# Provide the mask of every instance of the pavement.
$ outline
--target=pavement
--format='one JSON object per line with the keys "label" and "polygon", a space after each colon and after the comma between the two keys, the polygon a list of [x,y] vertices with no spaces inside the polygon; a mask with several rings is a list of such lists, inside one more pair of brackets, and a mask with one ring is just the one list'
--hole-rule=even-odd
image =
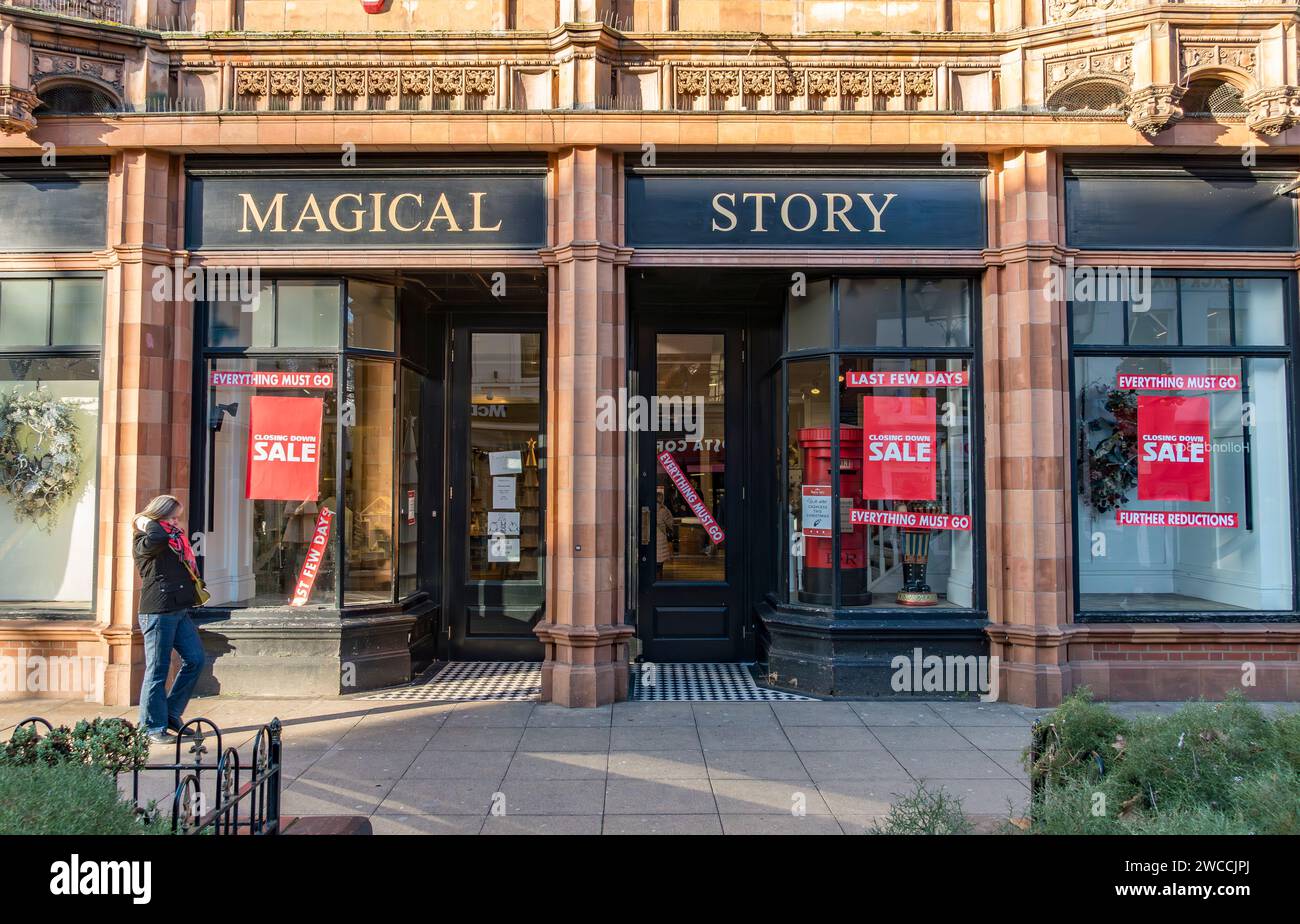
{"label": "pavement", "polygon": [[[1034,719],[1048,711],[998,703],[901,701],[746,703],[633,702],[580,710],[529,702],[422,703],[369,701],[356,698],[268,700],[224,696],[194,699],[186,717],[210,717],[223,731],[222,747],[238,746],[245,763],[259,724],[279,716],[285,729],[283,811],[287,815],[369,815],[375,834],[638,834],[864,834],[919,782],[958,797],[979,828],[987,831],[1025,812],[1029,792],[1021,758]],[[0,739],[22,718],[38,714],[57,724],[97,715],[135,718],[135,709],[46,699],[0,701]],[[1124,714],[1173,712],[1178,703],[1117,703],[1113,708]],[[167,799],[170,773],[143,786],[144,797]],[[1298,704],[1267,704],[1267,708],[1296,709]]]}

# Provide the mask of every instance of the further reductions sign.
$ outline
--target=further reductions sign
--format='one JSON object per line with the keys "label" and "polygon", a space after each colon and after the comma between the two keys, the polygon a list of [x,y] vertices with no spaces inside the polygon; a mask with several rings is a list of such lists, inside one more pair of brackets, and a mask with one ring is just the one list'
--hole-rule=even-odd
{"label": "further reductions sign", "polygon": [[318,496],[320,442],[324,403],[322,398],[255,396],[250,399],[250,434],[246,497],[250,499],[273,500],[316,500]]}
{"label": "further reductions sign", "polygon": [[1158,396],[1140,395],[1137,399],[1138,479],[1138,500],[1205,502],[1211,500],[1210,441],[1210,399],[1206,397]]}
{"label": "further reductions sign", "polygon": [[869,395],[863,397],[863,496],[872,499],[897,500],[934,500],[936,496],[935,444],[936,399],[932,397],[888,397]]}

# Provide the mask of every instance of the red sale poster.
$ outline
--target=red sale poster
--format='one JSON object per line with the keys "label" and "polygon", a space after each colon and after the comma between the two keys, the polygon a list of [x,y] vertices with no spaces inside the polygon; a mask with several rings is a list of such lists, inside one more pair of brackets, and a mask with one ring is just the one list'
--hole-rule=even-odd
{"label": "red sale poster", "polygon": [[869,395],[863,397],[863,498],[901,500],[932,500],[936,498],[935,445],[936,398],[932,397],[886,397]]}
{"label": "red sale poster", "polygon": [[1206,397],[1156,396],[1139,395],[1137,413],[1138,459],[1138,500],[1209,501],[1211,497],[1210,444],[1210,399]]}
{"label": "red sale poster", "polygon": [[313,398],[254,396],[250,400],[250,433],[246,490],[247,499],[288,500],[315,500],[318,496],[319,452],[324,399]]}

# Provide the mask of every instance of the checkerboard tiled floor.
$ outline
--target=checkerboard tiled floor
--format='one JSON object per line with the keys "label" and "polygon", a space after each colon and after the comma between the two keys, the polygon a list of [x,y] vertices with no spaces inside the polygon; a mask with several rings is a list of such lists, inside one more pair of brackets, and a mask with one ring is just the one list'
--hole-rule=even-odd
{"label": "checkerboard tiled floor", "polygon": [[[530,702],[381,702],[351,698],[319,700],[258,700],[220,697],[195,700],[188,715],[211,717],[225,732],[224,744],[247,748],[260,723],[278,715],[286,727],[284,811],[288,814],[366,814],[377,833],[861,833],[889,809],[889,803],[921,780],[962,797],[967,812],[989,824],[1023,810],[1029,792],[1018,760],[1038,711],[1004,704],[881,702],[628,702],[587,711]],[[46,700],[0,703],[0,738],[26,715],[39,714],[59,723],[93,715],[133,715],[134,710]],[[1171,711],[1177,704],[1117,704],[1121,712]]]}

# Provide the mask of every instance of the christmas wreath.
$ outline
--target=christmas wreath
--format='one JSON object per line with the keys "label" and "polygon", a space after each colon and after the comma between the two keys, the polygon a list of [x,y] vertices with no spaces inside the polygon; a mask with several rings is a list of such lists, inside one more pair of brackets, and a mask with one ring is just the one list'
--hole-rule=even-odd
{"label": "christmas wreath", "polygon": [[[1096,383],[1084,388],[1080,401],[1080,409],[1084,425],[1079,432],[1080,494],[1092,511],[1103,513],[1121,506],[1137,483],[1137,394],[1134,390],[1123,391]],[[1106,414],[1092,412],[1092,404],[1098,401]]]}
{"label": "christmas wreath", "polygon": [[0,491],[12,501],[17,519],[30,521],[48,530],[53,527],[59,509],[74,497],[81,473],[81,451],[73,407],[43,388],[0,394]]}

